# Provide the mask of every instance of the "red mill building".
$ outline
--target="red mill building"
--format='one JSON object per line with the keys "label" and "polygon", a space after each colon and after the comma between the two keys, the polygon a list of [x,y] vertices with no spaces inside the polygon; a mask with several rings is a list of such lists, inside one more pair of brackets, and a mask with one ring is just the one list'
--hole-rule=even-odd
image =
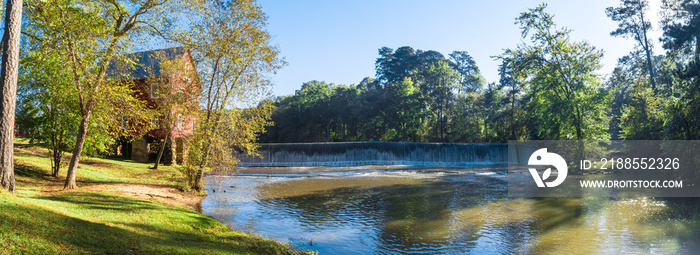
{"label": "red mill building", "polygon": [[[160,100],[163,95],[159,95],[157,86],[169,86],[173,89],[185,89],[197,88],[191,93],[199,93],[199,82],[189,49],[183,47],[140,52],[129,55],[129,58],[136,63],[118,71],[114,67],[110,67],[110,73],[120,73],[121,82],[128,82],[135,92],[134,96],[147,102],[149,109],[158,109]],[[183,116],[172,111],[170,123],[171,131],[169,132],[163,116],[150,120],[155,128],[145,132],[145,135],[136,137],[132,136],[125,136],[119,137],[115,150],[116,154],[135,161],[144,162],[151,160],[155,160],[161,143],[168,141],[161,162],[165,164],[181,164],[186,154],[186,150],[183,138],[192,134],[195,116]],[[127,116],[117,116],[123,128],[135,129],[134,124],[130,122]],[[196,97],[195,107],[199,106],[199,96]],[[180,63],[165,67],[163,63]],[[175,68],[179,70],[165,71],[169,68]],[[145,130],[141,130],[137,133],[143,134]]]}

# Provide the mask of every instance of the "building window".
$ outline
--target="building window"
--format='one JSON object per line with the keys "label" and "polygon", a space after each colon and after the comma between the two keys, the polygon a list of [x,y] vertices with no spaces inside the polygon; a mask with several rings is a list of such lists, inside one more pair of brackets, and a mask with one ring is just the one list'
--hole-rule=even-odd
{"label": "building window", "polygon": [[158,117],[154,117],[154,119],[152,119],[152,126],[155,128],[160,128],[160,124],[159,119]]}
{"label": "building window", "polygon": [[151,82],[150,85],[150,92],[151,98],[157,98],[158,96],[158,83],[156,82]]}
{"label": "building window", "polygon": [[182,116],[183,115],[179,114],[177,116],[177,129],[180,130],[181,130],[183,126]]}
{"label": "building window", "polygon": [[123,129],[128,129],[128,120],[127,116],[122,115],[120,118],[120,127]]}

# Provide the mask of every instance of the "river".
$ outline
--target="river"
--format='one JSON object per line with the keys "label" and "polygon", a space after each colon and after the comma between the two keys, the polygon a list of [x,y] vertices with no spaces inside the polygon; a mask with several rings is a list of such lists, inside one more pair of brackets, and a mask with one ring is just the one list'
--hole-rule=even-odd
{"label": "river", "polygon": [[206,176],[206,188],[209,195],[202,203],[202,211],[234,229],[256,234],[324,254],[526,254],[539,253],[576,254],[700,254],[700,200],[693,198],[609,198],[605,197],[575,198],[509,198],[506,171],[498,167],[433,169],[401,167],[360,167],[275,168],[254,170],[233,176]]}

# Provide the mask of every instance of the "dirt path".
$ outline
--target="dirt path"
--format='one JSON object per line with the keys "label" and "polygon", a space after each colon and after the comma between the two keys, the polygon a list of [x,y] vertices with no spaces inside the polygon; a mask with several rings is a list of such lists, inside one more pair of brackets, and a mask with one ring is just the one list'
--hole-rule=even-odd
{"label": "dirt path", "polygon": [[[201,213],[201,202],[206,196],[183,192],[171,186],[166,185],[150,184],[116,183],[79,183],[79,187],[76,191],[110,192],[145,200],[155,200],[167,205],[186,207]],[[54,194],[60,192],[75,192],[73,191],[62,191],[63,183],[59,181],[52,183],[44,188],[44,193],[49,194]]]}

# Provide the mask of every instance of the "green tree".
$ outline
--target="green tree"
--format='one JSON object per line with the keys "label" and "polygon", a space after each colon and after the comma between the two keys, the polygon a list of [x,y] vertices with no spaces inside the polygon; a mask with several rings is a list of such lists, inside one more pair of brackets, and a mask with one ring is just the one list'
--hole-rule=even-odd
{"label": "green tree", "polygon": [[454,131],[450,133],[450,140],[455,141],[467,141],[474,142],[481,141],[482,127],[482,122],[483,118],[479,102],[482,100],[482,94],[475,92],[470,92],[468,93],[460,93],[456,95],[454,103],[452,104],[453,120],[452,128]]}
{"label": "green tree", "polygon": [[454,98],[454,93],[458,86],[461,78],[460,74],[453,70],[446,61],[441,61],[418,73],[416,79],[419,83],[421,91],[428,102],[428,105],[434,115],[434,120],[435,124],[434,129],[435,138],[441,141],[445,141],[447,130],[447,125],[449,117],[449,111]]}
{"label": "green tree", "polygon": [[484,79],[480,72],[479,68],[473,58],[469,55],[467,51],[453,51],[450,55],[450,63],[455,70],[460,73],[461,77],[460,81],[461,87],[460,89],[465,92],[473,92],[477,91],[483,87],[485,83]]}
{"label": "green tree", "polygon": [[32,143],[43,143],[47,145],[52,170],[51,175],[57,178],[61,167],[64,153],[75,144],[74,136],[80,118],[75,95],[76,91],[70,78],[70,70],[64,65],[62,57],[54,49],[51,45],[44,44],[42,45],[33,45],[32,49],[22,60],[21,66],[24,71],[20,76],[18,100],[20,110],[18,122],[30,135]]}
{"label": "green tree", "polygon": [[656,75],[655,70],[655,66],[653,62],[653,52],[652,45],[646,33],[652,29],[651,24],[646,16],[649,7],[647,0],[621,0],[621,7],[610,7],[606,8],[606,14],[614,21],[619,22],[618,27],[616,30],[610,33],[613,36],[632,37],[638,44],[638,45],[645,54],[647,66],[647,70],[652,87],[652,89],[656,89],[656,83],[655,79]]}
{"label": "green tree", "polygon": [[531,97],[527,107],[533,123],[531,138],[542,139],[607,139],[607,115],[610,97],[608,92],[602,85],[599,78],[594,71],[600,67],[600,60],[602,53],[586,42],[572,42],[569,37],[570,31],[565,29],[557,29],[553,21],[553,16],[544,11],[547,6],[543,4],[520,15],[516,23],[520,25],[524,39],[530,34],[532,45],[521,45],[516,50],[520,56],[528,56],[529,60],[523,62],[523,66],[518,67],[519,72],[518,76],[527,77],[523,80],[527,85],[527,91]]}
{"label": "green tree", "polygon": [[663,125],[666,118],[664,115],[665,111],[665,102],[660,98],[655,96],[652,89],[646,87],[644,82],[635,82],[631,92],[629,105],[622,109],[622,114],[620,118],[620,127],[622,131],[621,138],[628,140],[661,140],[663,137]]}
{"label": "green tree", "polygon": [[[454,51],[447,60],[439,52],[418,50],[405,46],[395,50],[385,47],[379,50],[380,56],[376,61],[377,79],[365,78],[357,85],[346,86],[314,81],[306,83],[293,95],[278,98],[273,103],[276,107],[271,117],[276,124],[262,140],[269,142],[349,141],[365,140],[374,141],[451,141],[463,129],[451,128],[452,123],[463,123],[451,116],[458,108],[453,106],[457,92],[461,90],[476,93],[483,85],[483,79],[475,62],[465,51]],[[449,134],[455,131],[455,136]]]}
{"label": "green tree", "polygon": [[696,62],[700,62],[700,30],[697,28],[700,27],[700,1],[694,0],[663,0],[662,10],[664,10],[662,19],[663,37],[661,38],[664,48],[674,51],[680,51],[693,56]]}
{"label": "green tree", "polygon": [[656,90],[657,94],[668,97],[675,96],[674,94],[681,92],[683,88],[687,88],[690,81],[687,79],[682,79],[679,75],[682,67],[681,63],[683,62],[681,55],[671,52],[665,56],[656,56],[657,70],[658,70],[656,80],[658,88]]}
{"label": "green tree", "polygon": [[[356,122],[357,109],[351,107],[359,107],[358,97],[359,92],[355,86],[336,86],[320,81],[311,81],[303,84],[301,89],[297,90],[295,94],[279,98],[274,103],[275,109],[271,117],[276,126],[270,128],[269,134],[263,136],[262,140],[272,142],[315,142],[336,141],[357,135],[356,126],[361,122]],[[355,126],[355,130],[348,129]]]}
{"label": "green tree", "polygon": [[362,121],[359,117],[358,108],[361,108],[359,99],[361,91],[354,85],[347,86],[343,85],[333,86],[328,105],[328,109],[333,120],[329,128],[330,134],[329,141],[355,141],[360,140],[359,137],[361,135],[358,131]]}
{"label": "green tree", "polygon": [[620,140],[622,131],[620,123],[623,112],[623,108],[629,104],[630,98],[630,92],[633,82],[634,82],[633,77],[629,77],[625,72],[624,67],[616,67],[607,82],[607,87],[613,91],[613,97],[610,114],[609,132],[612,140]]}
{"label": "green tree", "polygon": [[[666,137],[670,139],[681,139],[692,140],[700,138],[700,32],[700,1],[694,0],[669,0],[663,2],[663,10],[662,25],[664,33],[661,39],[663,45],[669,52],[668,57],[674,59],[676,67],[680,67],[677,71],[668,76],[673,85],[674,95],[678,100],[670,103],[668,110],[669,115],[666,121]],[[673,65],[664,65],[669,70],[674,70]]]}
{"label": "green tree", "polygon": [[503,142],[506,138],[506,116],[504,94],[501,88],[494,83],[490,83],[480,92],[471,92],[466,94],[462,93],[458,94],[453,105],[452,122],[451,131],[449,135],[450,141],[473,142]]}
{"label": "green tree", "polygon": [[[203,0],[197,3],[191,28],[175,32],[172,37],[192,50],[202,84],[201,107],[198,124],[189,143],[190,149],[183,171],[190,187],[198,191],[203,190],[203,173],[212,168],[229,167],[237,162],[233,150],[246,152],[256,156],[257,146],[257,134],[263,132],[269,121],[271,107],[267,104],[254,107],[261,98],[269,97],[270,82],[267,78],[269,73],[273,73],[285,63],[278,58],[278,49],[270,45],[270,37],[265,29],[267,17],[253,0],[244,0],[231,2],[211,1]],[[251,107],[247,110],[241,109]]]}
{"label": "green tree", "polygon": [[331,85],[324,82],[314,80],[303,84],[301,90],[296,94],[297,100],[296,104],[298,109],[302,114],[299,120],[302,124],[298,132],[303,135],[305,141],[322,142],[329,142],[330,136],[330,125],[334,120],[332,112],[329,111],[329,105],[332,92]]}
{"label": "green tree", "polygon": [[502,55],[493,57],[502,61],[499,67],[499,71],[500,77],[499,86],[504,90],[505,96],[504,100],[507,108],[505,115],[507,134],[507,140],[519,140],[527,138],[527,127],[525,106],[529,100],[529,95],[525,94],[523,71],[519,68],[527,67],[529,62],[539,58],[520,54],[522,52],[515,52],[507,49]]}
{"label": "green tree", "polygon": [[483,92],[478,102],[480,111],[483,119],[483,124],[482,141],[489,142],[504,142],[506,137],[505,130],[506,117],[504,109],[505,103],[506,102],[502,88],[494,83],[490,83]]}
{"label": "green tree", "polygon": [[386,47],[379,49],[379,53],[380,57],[375,61],[377,81],[382,88],[388,84],[397,84],[403,81],[404,78],[408,77],[412,77],[418,73],[423,71],[433,65],[446,61],[443,55],[438,52],[430,50],[429,51],[415,50],[408,46],[403,46],[394,51],[390,48]]}
{"label": "green tree", "polygon": [[422,137],[426,134],[422,134],[423,124],[427,116],[420,92],[409,76],[401,82],[387,88],[389,91],[389,106],[387,109],[387,140],[407,142],[411,142],[422,141]]}

